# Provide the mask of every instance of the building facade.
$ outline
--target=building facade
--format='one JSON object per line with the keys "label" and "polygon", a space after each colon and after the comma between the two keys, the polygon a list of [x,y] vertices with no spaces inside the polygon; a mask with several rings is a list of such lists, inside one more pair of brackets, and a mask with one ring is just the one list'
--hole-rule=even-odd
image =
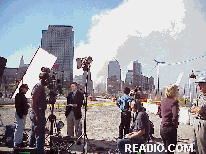
{"label": "building facade", "polygon": [[139,64],[137,59],[136,61],[133,62],[133,73],[134,77],[136,75],[141,75],[142,73],[142,66],[140,62]]}
{"label": "building facade", "polygon": [[117,60],[113,60],[109,62],[108,67],[108,71],[107,86],[107,93],[111,94],[115,94],[119,92],[121,89],[121,71],[119,63]]}
{"label": "building facade", "polygon": [[73,77],[73,82],[75,82],[80,85],[84,86],[83,81],[83,75],[75,75],[74,79]]}
{"label": "building facade", "polygon": [[69,84],[70,86],[73,81],[73,68],[74,48],[74,34],[73,27],[68,25],[49,25],[48,28],[48,30],[42,30],[42,34],[41,47],[50,53],[56,56],[57,57],[57,61],[55,63],[56,67],[57,66],[55,71],[58,73],[64,72],[64,76],[63,74],[64,79],[62,80],[65,80],[69,82]]}
{"label": "building facade", "polygon": [[110,61],[108,65],[108,77],[111,77],[116,75],[118,81],[121,81],[121,71],[119,63],[117,60],[112,60],[114,61]]}
{"label": "building facade", "polygon": [[151,76],[149,79],[149,90],[151,91],[155,89],[154,82],[154,78]]}
{"label": "building facade", "polygon": [[143,86],[142,81],[143,76],[142,75],[142,67],[140,62],[139,64],[137,59],[136,61],[133,62],[133,72],[132,81],[132,85],[135,86],[142,87]]}
{"label": "building facade", "polygon": [[128,70],[128,72],[126,74],[125,83],[130,84],[132,84],[132,82],[133,70]]}
{"label": "building facade", "polygon": [[107,93],[112,94],[113,94],[113,95],[118,93],[121,89],[121,82],[118,82],[117,77],[115,74],[114,76],[110,77],[107,78]]}

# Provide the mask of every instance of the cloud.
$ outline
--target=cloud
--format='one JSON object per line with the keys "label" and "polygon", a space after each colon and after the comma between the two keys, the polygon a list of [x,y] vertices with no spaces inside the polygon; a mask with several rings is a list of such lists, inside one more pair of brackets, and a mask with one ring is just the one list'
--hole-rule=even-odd
{"label": "cloud", "polygon": [[[82,57],[85,56],[92,56],[93,60],[91,69],[93,78],[103,75],[104,77],[107,70],[103,71],[105,61],[111,61],[115,56],[118,60],[120,56],[118,52],[117,52],[124,43],[125,47],[127,44],[127,40],[134,36],[140,38],[148,36],[153,32],[159,32],[164,33],[169,32],[169,34],[173,39],[177,39],[178,35],[181,31],[185,29],[185,25],[183,22],[185,15],[185,10],[183,1],[179,0],[170,1],[160,0],[155,1],[151,0],[143,0],[139,1],[133,0],[123,1],[119,6],[112,10],[103,11],[99,14],[94,15],[91,19],[91,27],[88,31],[87,39],[87,44],[82,43],[77,47],[75,49],[75,59],[78,56]],[[125,59],[128,58],[125,63],[121,60],[121,69],[126,70],[130,62],[137,59],[133,56],[128,54],[123,54],[126,55]],[[144,40],[139,39],[139,43],[144,43]],[[75,69],[74,72],[75,75]]]}

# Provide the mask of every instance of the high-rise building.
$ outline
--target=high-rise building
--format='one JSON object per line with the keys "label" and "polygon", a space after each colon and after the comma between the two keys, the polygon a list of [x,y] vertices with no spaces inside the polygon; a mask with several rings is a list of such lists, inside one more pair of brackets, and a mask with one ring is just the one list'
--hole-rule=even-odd
{"label": "high-rise building", "polygon": [[107,80],[107,92],[110,94],[114,94],[118,93],[121,89],[121,82],[118,82],[116,75],[115,75],[111,77],[108,77]]}
{"label": "high-rise building", "polygon": [[42,30],[42,34],[41,47],[52,54],[56,56],[57,56],[57,60],[55,63],[56,72],[59,73],[64,72],[64,80],[66,80],[69,82],[69,86],[72,83],[73,79],[73,68],[74,48],[74,34],[73,27],[68,25],[49,25],[48,28],[48,30]]}
{"label": "high-rise building", "polygon": [[139,64],[137,59],[136,61],[133,62],[133,75],[141,75],[142,73],[142,67],[140,62]]}
{"label": "high-rise building", "polygon": [[110,61],[108,67],[108,77],[111,77],[116,75],[118,81],[120,82],[121,80],[121,71],[119,63],[117,60],[112,60],[114,61]]}
{"label": "high-rise building", "polygon": [[152,91],[154,88],[154,78],[151,76],[149,79],[149,84],[150,88],[148,88]]}
{"label": "high-rise building", "polygon": [[119,63],[117,60],[113,60],[109,62],[108,67],[108,71],[107,86],[107,92],[111,94],[113,94],[118,93],[121,89],[121,71]]}
{"label": "high-rise building", "polygon": [[132,84],[132,82],[133,70],[128,70],[128,72],[126,74],[125,83],[130,84]]}
{"label": "high-rise building", "polygon": [[73,77],[73,82],[77,82],[76,83],[83,86],[83,75],[77,75],[79,76],[75,75],[74,79]]}
{"label": "high-rise building", "polygon": [[143,79],[142,72],[142,67],[140,62],[139,64],[137,59],[136,61],[133,62],[133,71],[132,82],[133,86],[135,86],[140,87],[138,86],[142,87],[143,86],[142,83],[142,77]]}

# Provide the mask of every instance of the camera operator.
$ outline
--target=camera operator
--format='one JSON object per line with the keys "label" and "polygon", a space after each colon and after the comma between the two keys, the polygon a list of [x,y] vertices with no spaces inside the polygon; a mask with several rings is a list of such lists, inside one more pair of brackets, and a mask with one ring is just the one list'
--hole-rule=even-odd
{"label": "camera operator", "polygon": [[39,74],[39,78],[40,82],[36,84],[33,88],[32,92],[31,96],[32,95],[33,102],[31,103],[32,109],[30,112],[31,124],[32,128],[31,129],[31,133],[29,147],[34,147],[35,143],[39,154],[44,154],[45,135],[45,111],[47,108],[47,103],[45,89],[46,84],[47,86],[46,80],[47,80],[49,76],[46,72],[43,72]]}
{"label": "camera operator", "polygon": [[141,94],[140,93],[141,87],[138,87],[138,89],[136,85],[134,91],[134,92],[130,95],[134,97],[134,100],[140,100]]}
{"label": "camera operator", "polygon": [[82,133],[81,122],[82,115],[81,110],[81,108],[83,104],[83,100],[84,98],[82,93],[78,90],[77,89],[77,83],[75,82],[74,81],[71,85],[72,92],[69,93],[67,99],[67,105],[65,115],[67,119],[67,135],[70,136],[74,136],[74,127],[75,129],[75,136],[79,137]]}
{"label": "camera operator", "polygon": [[15,105],[16,111],[15,115],[16,119],[16,127],[14,135],[14,147],[23,147],[23,141],[22,143],[23,135],[23,131],[25,127],[26,119],[26,117],[28,113],[29,105],[25,96],[25,95],[28,90],[29,89],[27,84],[22,84],[19,89],[19,93],[16,94],[15,99]]}

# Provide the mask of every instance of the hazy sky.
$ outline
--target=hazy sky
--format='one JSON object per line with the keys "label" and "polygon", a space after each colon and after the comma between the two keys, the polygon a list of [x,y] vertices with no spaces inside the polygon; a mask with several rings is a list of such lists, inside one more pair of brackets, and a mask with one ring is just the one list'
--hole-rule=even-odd
{"label": "hazy sky", "polygon": [[[156,78],[156,68],[150,73],[149,73],[155,65],[153,59],[166,62],[166,64],[179,62],[195,58],[206,54],[206,47],[205,43],[206,37],[206,24],[205,20],[206,4],[203,0],[129,0],[122,1],[120,0],[86,0],[88,1],[80,0],[38,0],[34,1],[26,0],[0,0],[0,55],[8,59],[7,67],[18,67],[21,55],[24,55],[25,63],[29,63],[34,54],[41,42],[41,36],[42,30],[46,30],[49,25],[72,25],[75,32],[75,42],[74,59],[86,56],[92,56],[94,60],[91,67],[92,77],[93,81],[103,81],[107,76],[107,65],[109,61],[115,58],[120,62],[120,66],[122,70],[122,79],[124,79],[128,69],[132,69],[131,61],[138,60],[143,64],[143,75],[152,76]],[[175,82],[180,72],[184,72],[183,78],[181,84],[188,83],[188,75],[192,70],[205,72],[206,58],[176,65],[171,65],[160,66],[160,88],[169,84]],[[76,70],[76,61],[74,61],[74,74],[82,74],[82,70]]]}

